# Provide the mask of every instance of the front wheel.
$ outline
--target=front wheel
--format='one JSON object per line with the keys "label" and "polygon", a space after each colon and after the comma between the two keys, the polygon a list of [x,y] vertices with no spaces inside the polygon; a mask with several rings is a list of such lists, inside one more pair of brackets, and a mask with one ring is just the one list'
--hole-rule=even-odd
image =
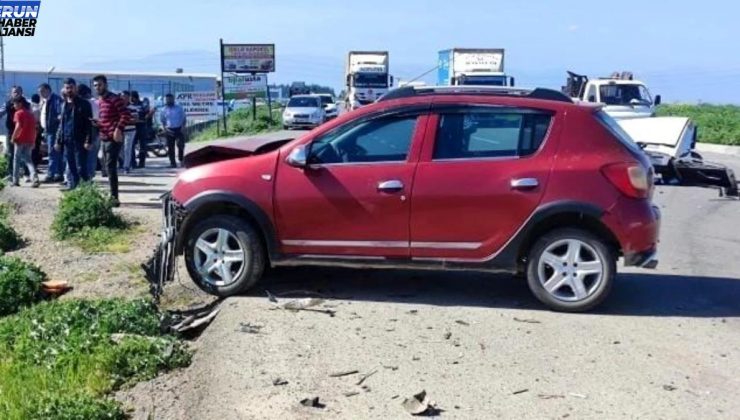
{"label": "front wheel", "polygon": [[266,256],[258,233],[250,224],[237,217],[222,215],[217,215],[205,219],[190,230],[185,241],[185,261],[190,276],[200,288],[210,294],[223,297],[230,296],[246,291],[257,283],[262,276],[266,263]]}
{"label": "front wheel", "polygon": [[588,232],[578,229],[559,229],[545,235],[536,242],[529,253],[527,271],[527,280],[530,289],[539,300],[553,310],[568,312],[581,312],[590,310],[600,304],[610,293],[616,274],[616,258],[613,252],[605,242]]}

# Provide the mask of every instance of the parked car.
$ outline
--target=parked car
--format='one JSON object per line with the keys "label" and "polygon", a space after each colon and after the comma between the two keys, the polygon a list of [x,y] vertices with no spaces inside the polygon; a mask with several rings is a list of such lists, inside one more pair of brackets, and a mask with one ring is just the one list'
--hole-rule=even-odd
{"label": "parked car", "polygon": [[316,94],[320,99],[326,115],[326,120],[329,120],[335,118],[339,115],[339,110],[336,102],[332,94]]}
{"label": "parked car", "polygon": [[158,261],[160,281],[170,280],[175,255],[184,255],[190,277],[206,292],[220,296],[234,295],[255,286],[267,266],[298,265],[328,265],[506,272],[523,276],[534,295],[550,309],[565,311],[586,311],[603,302],[615,283],[618,257],[628,266],[656,267],[660,213],[651,201],[653,186],[650,162],[644,153],[597,104],[577,104],[557,91],[455,86],[451,88],[400,88],[389,93],[378,102],[342,116],[293,141],[214,148],[201,154],[207,161],[192,160],[165,200],[165,230]]}
{"label": "parked car", "polygon": [[300,128],[314,128],[324,123],[326,119],[326,114],[321,103],[320,98],[314,95],[298,95],[291,97],[283,113],[283,129]]}

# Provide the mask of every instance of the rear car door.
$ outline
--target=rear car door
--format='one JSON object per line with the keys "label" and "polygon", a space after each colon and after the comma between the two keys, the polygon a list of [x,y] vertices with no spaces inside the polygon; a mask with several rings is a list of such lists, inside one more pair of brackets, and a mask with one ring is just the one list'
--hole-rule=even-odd
{"label": "rear car door", "polygon": [[481,261],[491,259],[523,225],[539,204],[548,181],[555,148],[554,141],[560,125],[554,111],[508,107],[466,106],[446,106],[431,114],[421,158],[418,165],[412,194],[411,241],[411,256],[420,259],[443,259]]}
{"label": "rear car door", "polygon": [[425,113],[418,112],[370,117],[347,123],[311,141],[308,161],[310,165],[305,169],[293,168],[286,163],[284,156],[279,163],[275,194],[276,217],[283,252],[287,254],[314,255],[345,255],[379,257],[409,257],[409,228],[410,204],[408,199],[428,117]]}

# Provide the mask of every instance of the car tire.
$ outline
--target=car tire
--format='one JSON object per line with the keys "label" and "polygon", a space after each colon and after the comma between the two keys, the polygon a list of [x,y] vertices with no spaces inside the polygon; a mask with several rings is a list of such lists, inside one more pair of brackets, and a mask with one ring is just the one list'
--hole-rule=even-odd
{"label": "car tire", "polygon": [[[192,279],[201,289],[210,294],[221,297],[231,296],[244,292],[254,286],[261,278],[267,263],[266,255],[259,234],[250,223],[237,217],[224,215],[215,215],[205,219],[189,230],[185,239],[185,260],[187,269]],[[207,273],[201,274],[208,269]]]}
{"label": "car tire", "polygon": [[527,283],[534,296],[552,310],[566,312],[583,312],[593,309],[604,301],[611,291],[616,275],[616,257],[614,252],[605,242],[589,232],[579,229],[568,228],[556,230],[546,234],[537,240],[529,252],[527,266]]}

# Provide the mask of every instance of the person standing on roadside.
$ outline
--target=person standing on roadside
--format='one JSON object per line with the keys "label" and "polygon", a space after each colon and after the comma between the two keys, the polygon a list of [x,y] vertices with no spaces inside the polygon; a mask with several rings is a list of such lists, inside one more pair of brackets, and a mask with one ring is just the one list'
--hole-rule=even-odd
{"label": "person standing on roadside", "polygon": [[50,85],[47,83],[42,83],[38,88],[38,92],[41,98],[40,124],[44,132],[44,135],[48,149],[48,155],[49,165],[44,183],[58,182],[62,182],[64,178],[65,167],[62,153],[55,150],[56,140],[56,136],[59,126],[59,119],[63,103],[62,97],[52,92]]}
{"label": "person standing on roadside", "polygon": [[41,144],[43,140],[43,130],[40,124],[41,104],[40,105],[41,99],[38,93],[32,95],[31,100],[31,110],[37,123],[36,130],[36,139],[32,153],[32,162],[38,174],[39,172],[39,166],[42,162],[41,149]]}
{"label": "person standing on roadside", "polygon": [[169,93],[165,96],[165,106],[161,109],[160,121],[165,132],[167,142],[170,164],[172,168],[177,168],[177,164],[175,160],[175,145],[177,145],[178,153],[178,160],[181,165],[184,158],[185,139],[183,131],[186,125],[186,115],[183,108],[175,102],[173,94]]}
{"label": "person standing on roadside", "polygon": [[91,129],[91,147],[88,151],[87,162],[87,175],[89,180],[93,180],[95,176],[98,160],[98,156],[100,149],[99,131],[97,126],[99,118],[99,109],[98,100],[92,98],[92,92],[89,86],[81,83],[78,87],[78,96],[90,103],[92,112]]}
{"label": "person standing on roadside", "polygon": [[31,152],[35,142],[36,136],[36,121],[25,98],[20,96],[13,99],[14,113],[13,119],[14,125],[14,131],[9,134],[15,147],[14,159],[12,177],[12,185],[16,187],[20,186],[19,179],[21,173],[22,167],[26,167],[30,173],[33,180],[32,188],[36,188],[40,185],[35,168],[32,163]]}
{"label": "person standing on roadside", "polygon": [[93,85],[98,97],[98,103],[100,111],[98,125],[99,133],[102,146],[104,150],[105,158],[105,167],[107,171],[112,199],[113,206],[116,207],[120,206],[118,186],[118,161],[124,136],[123,130],[130,118],[128,111],[122,99],[108,90],[107,78],[103,75],[98,75],[93,80]]}
{"label": "person standing on roadside", "polygon": [[12,136],[15,128],[14,121],[14,115],[16,111],[15,100],[19,98],[23,98],[23,89],[19,86],[13,86],[11,90],[11,97],[6,103],[2,111],[0,111],[0,117],[4,115],[6,116],[6,123],[7,135],[4,144],[4,153],[7,159],[9,173],[13,175],[14,153],[14,144],[12,140]]}
{"label": "person standing on roadside", "polygon": [[123,169],[125,174],[130,174],[134,152],[134,146],[136,131],[136,120],[138,112],[138,108],[131,103],[131,96],[129,91],[123,91],[120,95],[124,102],[124,104],[128,111],[130,117],[127,122],[124,129],[124,134],[123,163]]}
{"label": "person standing on roadside", "polygon": [[65,100],[57,136],[56,151],[63,151],[69,172],[68,189],[73,190],[79,185],[80,181],[89,182],[87,159],[92,146],[91,138],[92,130],[92,109],[90,103],[77,95],[77,85],[75,80],[71,78],[66,78],[63,85],[63,96]]}
{"label": "person standing on roadside", "polygon": [[142,101],[138,92],[133,90],[131,93],[131,102],[130,109],[137,114],[134,115],[136,122],[135,139],[134,143],[136,147],[137,144],[139,148],[138,159],[138,165],[136,161],[137,159],[135,146],[132,151],[132,166],[138,168],[144,168],[145,165],[148,141],[148,132],[147,121],[149,118],[150,110],[148,100]]}

